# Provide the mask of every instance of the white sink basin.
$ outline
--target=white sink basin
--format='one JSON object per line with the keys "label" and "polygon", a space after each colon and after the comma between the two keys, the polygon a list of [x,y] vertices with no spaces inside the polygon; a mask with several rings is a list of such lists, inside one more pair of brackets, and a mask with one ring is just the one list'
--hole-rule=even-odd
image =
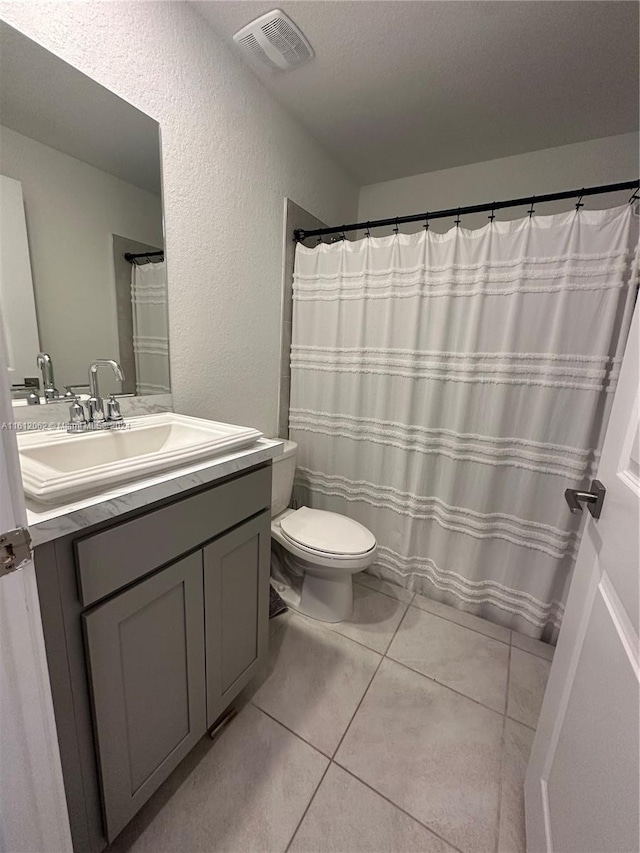
{"label": "white sink basin", "polygon": [[170,413],[162,413],[127,419],[126,428],[71,434],[61,431],[18,434],[18,442],[24,489],[28,496],[42,502],[56,502],[106,490],[124,482],[141,479],[169,469],[185,466],[252,445],[263,435],[259,430]]}

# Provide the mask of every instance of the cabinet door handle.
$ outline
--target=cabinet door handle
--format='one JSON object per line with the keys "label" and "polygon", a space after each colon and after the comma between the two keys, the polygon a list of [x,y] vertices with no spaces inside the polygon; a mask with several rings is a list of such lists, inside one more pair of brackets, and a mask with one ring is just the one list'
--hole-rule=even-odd
{"label": "cabinet door handle", "polygon": [[589,511],[594,518],[599,519],[606,494],[605,486],[598,480],[594,479],[591,484],[591,491],[583,491],[575,489],[565,489],[565,498],[570,510],[574,514],[581,513],[583,510],[581,503],[586,503]]}

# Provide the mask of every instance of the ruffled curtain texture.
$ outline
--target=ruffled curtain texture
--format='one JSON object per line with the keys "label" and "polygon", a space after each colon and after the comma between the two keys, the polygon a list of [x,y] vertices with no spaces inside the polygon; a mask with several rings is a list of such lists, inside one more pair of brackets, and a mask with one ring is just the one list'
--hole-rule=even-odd
{"label": "ruffled curtain texture", "polygon": [[637,219],[630,207],[531,217],[509,222],[493,222],[475,232],[456,226],[444,235],[430,232],[297,247],[295,268],[290,435],[299,445],[296,495],[309,506],[349,514],[373,530],[380,547],[371,573],[539,639],[556,640],[579,540],[582,517],[571,515],[563,496],[566,487],[587,487],[595,473],[633,307],[638,268],[631,263],[637,239]]}
{"label": "ruffled curtain texture", "polygon": [[159,263],[133,264],[131,289],[132,297],[133,329],[133,344],[136,374],[136,394],[140,395],[170,393],[166,266],[164,261]]}

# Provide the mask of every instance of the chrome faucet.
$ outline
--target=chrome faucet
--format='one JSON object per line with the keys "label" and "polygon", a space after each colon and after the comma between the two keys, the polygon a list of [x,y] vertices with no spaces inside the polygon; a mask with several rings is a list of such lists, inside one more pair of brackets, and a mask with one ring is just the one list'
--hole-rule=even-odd
{"label": "chrome faucet", "polygon": [[37,356],[36,362],[38,367],[42,370],[43,384],[43,392],[46,401],[56,400],[60,398],[59,392],[55,387],[55,383],[52,359],[48,353],[40,352]]}
{"label": "chrome faucet", "polygon": [[112,420],[122,420],[122,416],[119,412],[119,405],[115,399],[115,395],[111,395],[108,406],[112,413],[120,416],[118,417],[108,417],[104,412],[104,403],[99,393],[98,376],[98,368],[101,366],[107,366],[111,367],[117,379],[123,382],[124,378],[124,374],[120,365],[114,359],[98,359],[89,366],[89,375],[90,397],[88,402],[89,414],[89,421],[95,424],[100,424]]}
{"label": "chrome faucet", "polygon": [[98,381],[98,370],[100,366],[107,366],[111,367],[117,379],[123,382],[124,374],[118,362],[112,359],[98,359],[89,366],[89,375],[90,397],[88,402],[89,416],[89,421],[95,425],[108,424],[123,420],[118,403],[114,394],[111,394],[107,406],[107,413],[104,412],[104,402],[100,396]]}
{"label": "chrome faucet", "polygon": [[109,399],[106,403],[106,414],[104,401],[100,396],[98,380],[98,370],[102,365],[111,367],[117,379],[123,382],[124,372],[118,362],[112,359],[97,359],[89,366],[89,380],[90,396],[87,402],[88,418],[79,399],[76,395],[70,394],[73,401],[70,407],[70,421],[68,427],[69,432],[81,431],[87,429],[94,429],[109,428],[115,425],[124,423],[119,404],[114,394],[111,394]]}

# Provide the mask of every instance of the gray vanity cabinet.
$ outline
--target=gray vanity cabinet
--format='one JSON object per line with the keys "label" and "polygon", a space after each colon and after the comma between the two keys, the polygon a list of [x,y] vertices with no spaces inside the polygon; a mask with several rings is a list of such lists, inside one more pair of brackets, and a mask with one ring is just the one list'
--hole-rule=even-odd
{"label": "gray vanity cabinet", "polygon": [[113,839],[206,731],[206,716],[202,563],[202,551],[197,551],[83,614],[90,683],[92,694],[107,837]]}
{"label": "gray vanity cabinet", "polygon": [[71,533],[36,547],[35,564],[74,853],[101,853],[219,717],[266,659],[268,638],[271,477],[271,463],[264,463],[206,486]]}
{"label": "gray vanity cabinet", "polygon": [[212,726],[239,691],[251,680],[267,649],[268,637],[268,620],[264,617],[268,612],[270,533],[270,512],[266,511],[204,547],[204,577],[207,689],[207,727]]}

